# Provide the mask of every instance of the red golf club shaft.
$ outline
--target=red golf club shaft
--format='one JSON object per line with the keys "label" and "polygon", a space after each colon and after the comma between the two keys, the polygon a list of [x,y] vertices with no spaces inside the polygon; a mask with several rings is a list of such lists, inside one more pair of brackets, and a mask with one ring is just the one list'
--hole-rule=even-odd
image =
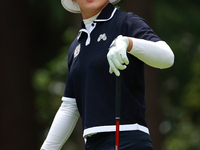
{"label": "red golf club shaft", "polygon": [[119,127],[120,121],[116,121],[116,139],[115,150],[119,150]]}

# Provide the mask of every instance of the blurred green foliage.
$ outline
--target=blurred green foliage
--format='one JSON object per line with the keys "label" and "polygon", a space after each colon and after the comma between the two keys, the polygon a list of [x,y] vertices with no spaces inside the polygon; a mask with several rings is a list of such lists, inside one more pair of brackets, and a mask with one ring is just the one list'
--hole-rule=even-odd
{"label": "blurred green foliage", "polygon": [[[161,77],[160,81],[161,85],[161,102],[163,113],[163,121],[160,125],[160,132],[164,135],[163,150],[200,150],[200,67],[200,35],[199,37],[200,29],[200,21],[199,17],[200,13],[200,2],[195,0],[155,0],[154,19],[156,26],[156,31],[159,36],[168,43],[174,52],[175,56],[175,63],[172,68],[161,71]],[[38,1],[30,1],[32,6],[36,5],[41,7],[33,7],[38,9],[33,12],[41,13],[44,7],[48,8],[46,14],[41,19],[45,18],[47,22],[46,26],[52,33],[51,29],[57,29],[66,25],[66,30],[61,34],[60,39],[65,45],[59,50],[59,54],[53,59],[47,62],[41,67],[36,69],[33,78],[33,86],[35,89],[37,95],[36,104],[38,114],[37,115],[38,122],[44,126],[44,133],[41,133],[41,140],[43,140],[47,133],[53,117],[61,102],[59,99],[61,99],[64,89],[67,71],[67,52],[70,44],[76,36],[77,30],[65,22],[70,20],[61,7],[60,0],[59,2],[52,0],[46,0],[42,2]],[[72,139],[68,145],[68,150],[73,150],[75,147]]]}
{"label": "blurred green foliage", "polygon": [[[39,123],[44,126],[44,132],[41,133],[41,142],[44,140],[49,130],[51,124],[53,120],[52,120],[61,103],[61,98],[63,95],[65,86],[65,82],[68,68],[67,60],[69,45],[73,40],[76,36],[76,30],[71,27],[68,27],[63,34],[61,38],[65,42],[65,46],[61,48],[60,53],[52,60],[46,63],[43,67],[39,68],[37,68],[33,76],[33,86],[35,90],[37,95],[36,98],[37,118],[38,123]],[[76,149],[75,142],[74,144],[73,138],[76,138],[72,136],[67,142],[63,148],[64,150],[66,146],[68,150],[72,150]]]}
{"label": "blurred green foliage", "polygon": [[200,150],[200,81],[200,35],[199,37],[200,29],[200,21],[199,17],[200,13],[200,5],[199,1],[177,0],[178,1],[166,0],[157,0],[156,2],[155,19],[157,27],[158,35],[164,40],[168,43],[174,52],[175,56],[175,63],[173,67],[169,69],[162,71],[161,76],[162,89],[161,102],[163,110],[163,121],[160,126],[160,131],[164,134],[165,138],[163,145],[163,150]]}
{"label": "blurred green foliage", "polygon": [[[36,98],[35,102],[36,110],[36,119],[40,126],[42,131],[39,136],[39,140],[41,144],[45,139],[56,112],[61,104],[61,98],[64,92],[65,82],[68,68],[67,63],[68,50],[71,43],[77,35],[77,30],[73,25],[72,27],[73,21],[71,14],[66,11],[61,5],[61,1],[51,0],[42,0],[44,1],[36,0],[29,0],[30,7],[32,14],[32,25],[37,33],[38,31],[40,35],[34,43],[34,48],[35,50],[33,54],[35,59],[34,62],[36,68],[33,75],[32,84],[35,90]],[[70,138],[66,143],[63,148],[69,150],[75,150],[77,147],[74,141],[76,137],[72,134]]]}

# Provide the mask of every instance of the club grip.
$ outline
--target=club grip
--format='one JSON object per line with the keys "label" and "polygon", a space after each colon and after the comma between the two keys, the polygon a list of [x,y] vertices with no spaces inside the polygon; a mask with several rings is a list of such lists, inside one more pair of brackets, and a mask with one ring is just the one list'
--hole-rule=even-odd
{"label": "club grip", "polygon": [[118,77],[116,77],[116,120],[120,120],[120,116],[121,106],[121,75]]}

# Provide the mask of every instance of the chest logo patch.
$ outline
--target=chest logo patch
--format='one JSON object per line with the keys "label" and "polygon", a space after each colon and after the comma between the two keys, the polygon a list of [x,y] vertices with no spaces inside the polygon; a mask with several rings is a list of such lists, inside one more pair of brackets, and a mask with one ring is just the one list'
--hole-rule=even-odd
{"label": "chest logo patch", "polygon": [[74,52],[74,58],[78,56],[80,52],[81,45],[79,44],[76,48]]}
{"label": "chest logo patch", "polygon": [[107,39],[107,37],[105,33],[104,34],[100,34],[97,40],[97,42],[100,42],[101,40],[106,41]]}

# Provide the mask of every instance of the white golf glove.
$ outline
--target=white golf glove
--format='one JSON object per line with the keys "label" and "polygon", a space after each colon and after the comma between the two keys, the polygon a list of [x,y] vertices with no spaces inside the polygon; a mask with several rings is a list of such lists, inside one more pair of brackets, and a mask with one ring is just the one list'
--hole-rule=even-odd
{"label": "white golf glove", "polygon": [[114,72],[116,76],[120,76],[120,74],[119,70],[123,70],[127,68],[126,64],[127,66],[129,63],[129,61],[127,55],[127,50],[129,43],[129,41],[127,37],[120,35],[112,42],[112,44],[110,46],[109,51],[107,55],[107,58],[110,66],[109,68],[109,72],[112,74]]}

